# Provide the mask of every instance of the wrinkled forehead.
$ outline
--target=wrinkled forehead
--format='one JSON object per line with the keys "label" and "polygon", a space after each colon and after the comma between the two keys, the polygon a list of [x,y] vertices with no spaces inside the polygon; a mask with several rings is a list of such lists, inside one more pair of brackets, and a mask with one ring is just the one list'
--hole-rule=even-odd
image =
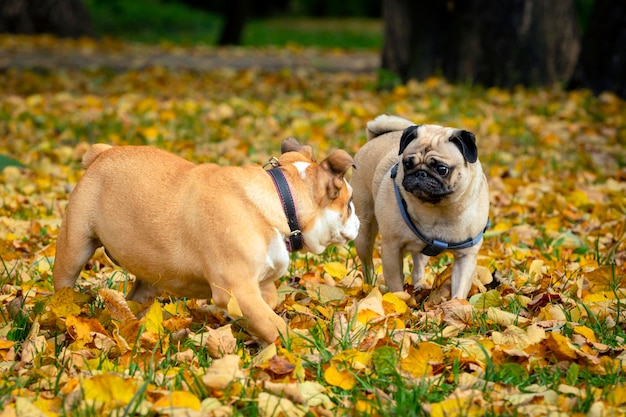
{"label": "wrinkled forehead", "polygon": [[453,136],[458,129],[449,127],[445,127],[434,125],[421,125],[418,130],[417,142],[418,148],[423,148],[427,146],[438,147],[449,142],[450,137]]}

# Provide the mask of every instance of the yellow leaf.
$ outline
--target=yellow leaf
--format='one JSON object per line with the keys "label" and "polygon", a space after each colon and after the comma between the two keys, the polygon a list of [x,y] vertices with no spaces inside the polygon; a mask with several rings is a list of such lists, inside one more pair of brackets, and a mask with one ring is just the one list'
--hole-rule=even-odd
{"label": "yellow leaf", "polygon": [[255,356],[251,359],[251,365],[254,367],[267,367],[269,363],[270,359],[277,355],[277,348],[275,344],[270,344],[262,350]]}
{"label": "yellow leaf", "polygon": [[608,396],[608,402],[617,406],[623,406],[626,402],[626,386],[622,385],[622,386],[613,387]]}
{"label": "yellow leaf", "polygon": [[546,343],[548,347],[555,355],[558,360],[572,360],[576,359],[577,355],[575,350],[572,346],[568,338],[558,333],[551,332],[547,334]]}
{"label": "yellow leaf", "polygon": [[157,334],[162,334],[164,330],[163,323],[163,315],[161,306],[158,301],[154,301],[146,314],[144,318],[145,323],[145,327],[147,331]]}
{"label": "yellow leaf", "polygon": [[185,408],[194,410],[198,411],[201,407],[201,401],[193,394],[189,392],[185,391],[174,391],[163,396],[156,401],[153,405],[156,408]]}
{"label": "yellow leaf", "polygon": [[174,316],[189,317],[189,311],[186,307],[184,301],[180,300],[176,302],[172,302],[168,303],[163,306],[163,310]]}
{"label": "yellow leaf", "polygon": [[229,300],[227,304],[227,311],[228,315],[232,318],[238,318],[243,317],[243,314],[241,310],[237,300],[231,290]]}
{"label": "yellow leaf", "polygon": [[107,333],[98,320],[94,318],[90,319],[69,315],[66,320],[66,326],[76,340],[87,342],[91,342],[92,338],[91,333],[94,332],[105,334]]}
{"label": "yellow leaf", "polygon": [[469,416],[468,417],[484,415],[484,410],[478,405],[473,403],[471,398],[449,398],[438,403],[429,404],[427,408],[430,410],[429,416],[433,417]]}
{"label": "yellow leaf", "polygon": [[352,371],[348,369],[342,368],[344,369],[338,369],[339,364],[333,364],[324,371],[324,377],[327,383],[331,385],[336,386],[345,390],[350,390],[354,387],[356,383],[356,379]]}
{"label": "yellow leaf", "polygon": [[82,310],[78,305],[74,303],[74,292],[72,288],[67,287],[55,292],[48,304],[48,306],[52,312],[58,317],[65,318],[71,315],[78,316]]}
{"label": "yellow leaf", "polygon": [[408,310],[408,306],[407,306],[406,302],[399,298],[397,294],[391,293],[385,293],[382,298],[385,314],[404,313]]}
{"label": "yellow leaf", "polygon": [[[18,397],[15,400],[15,409],[12,414],[7,413],[7,416],[14,416],[41,417],[47,417],[47,414],[34,404],[32,398]],[[11,410],[10,408],[7,410]]]}
{"label": "yellow leaf", "polygon": [[584,337],[590,342],[594,343],[598,341],[597,340],[595,334],[593,330],[585,326],[574,326],[573,331],[578,334],[582,335]]}
{"label": "yellow leaf", "polygon": [[348,349],[334,356],[331,360],[332,363],[339,364],[349,364],[352,368],[357,369],[362,369],[370,365],[372,358],[372,354],[369,352],[364,352],[357,349]]}
{"label": "yellow leaf", "polygon": [[348,271],[346,267],[343,263],[337,262],[329,262],[323,265],[324,271],[334,278],[342,278],[347,275]]}
{"label": "yellow leaf", "polygon": [[583,297],[583,301],[585,304],[592,303],[599,303],[606,302],[610,300],[616,300],[615,292],[611,291],[600,291],[602,292],[592,293],[587,295]]}
{"label": "yellow leaf", "polygon": [[156,127],[152,126],[148,127],[147,127],[140,129],[141,134],[149,141],[154,140],[158,137],[159,133],[159,131]]}
{"label": "yellow leaf", "polygon": [[360,309],[357,315],[357,319],[360,323],[365,324],[366,324],[371,320],[381,317],[380,314],[369,309]]}
{"label": "yellow leaf", "polygon": [[0,337],[0,349],[10,349],[15,343],[14,341],[10,341],[3,337]]}
{"label": "yellow leaf", "polygon": [[404,358],[400,361],[400,367],[411,374],[412,376],[417,378],[429,375],[432,371],[432,363],[439,363],[443,361],[443,351],[440,346],[430,342],[421,342],[414,346],[410,346],[408,356]]}
{"label": "yellow leaf", "polygon": [[585,279],[589,282],[589,290],[592,294],[597,293],[601,293],[605,291],[610,292],[614,289],[614,272],[611,266],[605,265],[588,272],[584,274]]}
{"label": "yellow leaf", "polygon": [[128,404],[133,398],[138,388],[137,381],[123,378],[114,374],[101,374],[85,380],[82,385],[85,400],[93,400],[105,403],[110,406],[114,407]]}

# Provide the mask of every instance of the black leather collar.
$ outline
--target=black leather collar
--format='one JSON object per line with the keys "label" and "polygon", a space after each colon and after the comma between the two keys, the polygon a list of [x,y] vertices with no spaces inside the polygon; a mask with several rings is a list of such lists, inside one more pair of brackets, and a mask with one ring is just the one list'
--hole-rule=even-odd
{"label": "black leather collar", "polygon": [[296,209],[292,194],[290,188],[282,170],[272,161],[269,162],[274,167],[266,171],[270,176],[274,183],[282,203],[284,212],[285,212],[290,230],[290,233],[287,237],[286,242],[288,250],[292,252],[297,251],[303,248],[303,237],[299,226]]}

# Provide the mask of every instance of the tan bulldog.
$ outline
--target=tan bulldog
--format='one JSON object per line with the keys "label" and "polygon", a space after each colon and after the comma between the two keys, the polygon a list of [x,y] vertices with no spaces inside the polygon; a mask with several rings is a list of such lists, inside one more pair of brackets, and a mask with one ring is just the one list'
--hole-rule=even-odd
{"label": "tan bulldog", "polygon": [[226,308],[231,296],[235,297],[243,314],[244,326],[264,343],[272,343],[288,330],[287,323],[273,311],[277,303],[276,280],[286,273],[290,260],[290,249],[321,253],[330,245],[342,245],[356,237],[359,225],[352,202],[352,189],[343,176],[354,165],[353,158],[343,150],[336,150],[320,163],[316,162],[310,146],[303,146],[291,137],[281,144],[282,155],[272,161],[273,168],[268,170],[258,165],[221,167],[213,164],[196,165],[170,153],[150,147],[94,145],[83,158],[85,173],[72,193],[57,241],[53,280],[55,290],[73,286],[82,269],[98,247],[103,246],[114,261],[136,276],[136,280],[127,298],[144,304],[164,291],[180,297],[211,299],[218,307]]}

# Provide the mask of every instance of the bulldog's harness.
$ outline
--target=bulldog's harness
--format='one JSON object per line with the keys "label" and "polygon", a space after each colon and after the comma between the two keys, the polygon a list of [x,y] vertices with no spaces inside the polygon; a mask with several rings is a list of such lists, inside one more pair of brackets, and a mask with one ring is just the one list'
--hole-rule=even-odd
{"label": "bulldog's harness", "polygon": [[292,252],[297,251],[303,248],[303,237],[299,226],[296,209],[292,194],[288,183],[283,172],[279,167],[279,162],[274,156],[265,166],[270,165],[273,167],[265,171],[269,174],[273,181],[281,201],[288,223],[291,232],[286,237],[286,241],[287,249]]}
{"label": "bulldog's harness", "polygon": [[398,164],[395,164],[391,170],[391,177],[393,184],[396,198],[402,217],[407,225],[419,239],[426,243],[428,245],[421,251],[424,255],[431,256],[436,256],[446,250],[464,249],[475,245],[480,242],[484,234],[490,226],[490,221],[488,218],[486,227],[475,237],[468,239],[458,243],[448,243],[436,239],[430,240],[418,230],[416,226],[410,218],[407,210],[407,206],[406,202],[400,193],[399,188],[395,181],[396,176],[397,176]]}

